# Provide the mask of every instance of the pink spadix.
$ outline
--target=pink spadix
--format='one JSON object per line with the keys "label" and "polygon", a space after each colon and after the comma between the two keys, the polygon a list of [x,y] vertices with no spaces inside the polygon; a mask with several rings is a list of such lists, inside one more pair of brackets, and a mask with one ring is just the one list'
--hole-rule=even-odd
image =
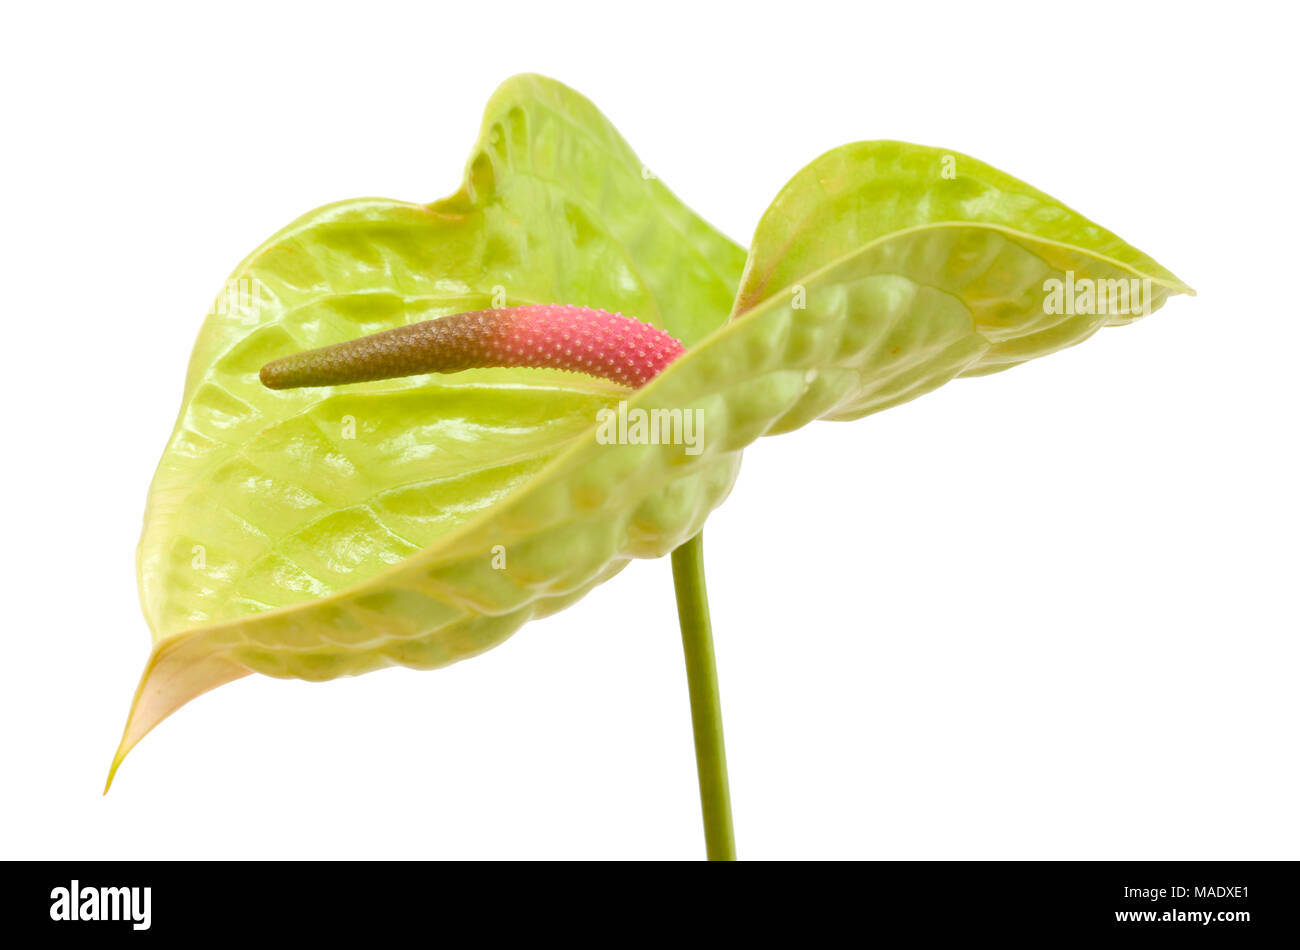
{"label": "pink spadix", "polygon": [[260,371],[261,382],[271,389],[328,386],[430,373],[451,373],[473,368],[498,367],[526,367],[559,369],[600,377],[634,388],[644,385],[685,352],[682,344],[667,333],[641,321],[597,309],[560,305],[530,305],[461,313],[409,325],[289,356],[266,364]]}

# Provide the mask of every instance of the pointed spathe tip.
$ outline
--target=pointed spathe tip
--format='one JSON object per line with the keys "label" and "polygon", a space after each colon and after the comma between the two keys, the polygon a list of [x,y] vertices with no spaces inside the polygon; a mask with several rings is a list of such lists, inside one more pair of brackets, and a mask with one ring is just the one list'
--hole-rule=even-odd
{"label": "pointed spathe tip", "polygon": [[249,670],[223,654],[208,653],[201,635],[187,634],[155,644],[134,696],[120,743],[110,766],[103,794],[107,794],[120,767],[129,752],[151,730],[187,702],[216,687],[248,675]]}

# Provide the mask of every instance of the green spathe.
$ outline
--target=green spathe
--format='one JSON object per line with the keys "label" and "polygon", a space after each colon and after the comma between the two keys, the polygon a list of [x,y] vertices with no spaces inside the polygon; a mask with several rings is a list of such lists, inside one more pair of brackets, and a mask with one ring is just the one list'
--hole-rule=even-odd
{"label": "green spathe", "polygon": [[[984,375],[1060,349],[1133,315],[1047,313],[1043,288],[1048,280],[1150,280],[1150,311],[1188,288],[1140,251],[1023,182],[958,153],[895,142],[861,142],[830,151],[793,177],[763,216],[748,255],[674,198],[588,100],[548,78],[524,75],[507,81],[491,99],[459,192],[429,206],[373,198],[332,205],[302,217],[255,250],[232,275],[229,286],[255,288],[209,314],[194,348],[178,420],[151,487],[137,560],[141,600],[155,640],[112,770],[149,729],[191,698],[248,673],[321,680],[390,666],[434,668],[489,650],[529,620],[562,610],[636,558],[660,557],[694,536],[734,483],[743,449],[760,436],[793,430],[815,419],[852,419],[907,401],[958,376]],[[313,390],[266,391],[256,373],[270,359],[439,315],[523,303],[575,303],[639,316],[685,342],[688,352],[637,392],[555,371],[492,369]],[[655,412],[693,414],[699,452],[648,438]],[[609,412],[628,414],[627,442],[613,449],[600,438]],[[632,441],[632,414],[645,412],[647,441]]]}

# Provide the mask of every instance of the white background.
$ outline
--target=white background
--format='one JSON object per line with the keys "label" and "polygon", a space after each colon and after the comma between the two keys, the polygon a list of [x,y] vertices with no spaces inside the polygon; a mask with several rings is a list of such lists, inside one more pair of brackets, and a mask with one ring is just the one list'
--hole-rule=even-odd
{"label": "white background", "polygon": [[1025,4],[739,4],[348,4],[27,5],[4,13],[3,229],[4,607],[0,697],[0,856],[42,858],[394,857],[417,858],[694,858],[702,852],[686,691],[667,560],[637,563],[572,609],[526,628],[495,652],[438,672],[391,671],[319,685],[249,677],[192,702],[136,748],[107,798],[99,794],[150,640],[136,601],[133,552],[148,482],[172,424],[190,346],[213,297],[242,255],[288,221],[323,202],[368,195],[427,201],[455,191],[486,100],[500,80],[523,70],[554,75],[591,97],[671,189],[742,244],[783,182],[823,150],[861,138],[898,138],[962,150],[1030,181],[1147,251],[1200,291],[1132,327],[1107,329],[1081,346],[992,378],[966,380],[856,424],[821,423],[756,445],[705,535],[740,856],[750,858],[1299,858],[1296,386],[1294,32],[1263,5]]}

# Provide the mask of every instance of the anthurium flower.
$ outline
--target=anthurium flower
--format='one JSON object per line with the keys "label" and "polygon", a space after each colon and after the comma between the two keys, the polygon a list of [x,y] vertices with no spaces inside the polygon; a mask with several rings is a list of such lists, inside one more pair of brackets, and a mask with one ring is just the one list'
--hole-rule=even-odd
{"label": "anthurium flower", "polygon": [[[522,75],[506,82],[491,99],[459,192],[428,205],[368,198],[327,206],[290,224],[244,259],[202,328],[193,353],[178,420],[151,487],[138,560],[140,592],[154,644],[112,769],[148,730],[195,696],[251,672],[317,681],[391,666],[436,668],[490,649],[532,619],[562,610],[636,558],[662,557],[695,536],[732,487],[746,445],[819,419],[850,420],[905,402],[958,377],[988,374],[1080,342],[1104,326],[1129,322],[1191,289],[1145,254],[1033,187],[957,152],[890,141],[860,142],[830,151],[796,174],[763,215],[748,254],[678,202],[587,100],[553,80]],[[549,335],[575,307],[616,320],[607,349],[663,340],[652,372],[618,375],[509,354],[498,310]],[[598,439],[602,420],[614,413],[691,413],[702,436],[694,453],[673,442]],[[359,368],[372,347],[391,347],[370,361],[391,378]],[[419,350],[395,355],[387,330]],[[461,351],[437,350],[448,339],[455,319]],[[329,357],[300,355],[341,344]]]}

